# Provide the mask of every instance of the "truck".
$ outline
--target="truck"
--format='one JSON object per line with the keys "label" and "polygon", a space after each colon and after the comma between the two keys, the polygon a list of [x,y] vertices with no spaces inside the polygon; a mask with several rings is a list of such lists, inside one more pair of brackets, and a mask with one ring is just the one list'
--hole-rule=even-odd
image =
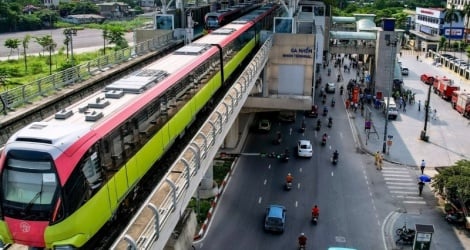
{"label": "truck", "polygon": [[450,101],[452,97],[452,93],[459,90],[460,88],[459,86],[455,85],[455,82],[451,79],[448,78],[444,76],[445,77],[436,77],[434,80],[433,86],[434,92],[445,100]]}
{"label": "truck", "polygon": [[428,85],[433,84],[435,77],[429,74],[422,74],[420,77],[421,81],[426,84]]}
{"label": "truck", "polygon": [[451,102],[454,109],[465,117],[470,118],[470,93],[461,91],[455,91],[452,96],[452,98]]}

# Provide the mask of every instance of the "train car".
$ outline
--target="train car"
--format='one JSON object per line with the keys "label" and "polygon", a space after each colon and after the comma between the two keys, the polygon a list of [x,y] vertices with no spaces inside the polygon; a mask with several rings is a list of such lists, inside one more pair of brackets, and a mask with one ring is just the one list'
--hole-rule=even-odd
{"label": "train car", "polygon": [[58,112],[53,116],[38,122],[31,123],[13,135],[6,144],[0,156],[1,191],[0,202],[0,244],[16,243],[36,248],[59,249],[74,249],[82,247],[110,220],[116,217],[124,206],[130,203],[141,178],[152,168],[159,168],[157,161],[168,151],[175,140],[191,125],[199,111],[203,108],[224,83],[252,53],[258,44],[260,30],[271,28],[273,18],[278,12],[278,5],[268,5],[210,34],[139,70],[108,85],[102,90]]}
{"label": "train car", "polygon": [[222,9],[214,12],[210,12],[205,15],[204,20],[204,33],[208,33],[225,25],[253,10],[260,6],[256,3],[240,3],[242,4],[235,5],[228,8]]}

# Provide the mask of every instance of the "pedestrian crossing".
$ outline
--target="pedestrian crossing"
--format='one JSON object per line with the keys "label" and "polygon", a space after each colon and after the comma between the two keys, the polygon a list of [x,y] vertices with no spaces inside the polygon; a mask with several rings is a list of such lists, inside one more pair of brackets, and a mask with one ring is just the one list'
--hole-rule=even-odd
{"label": "pedestrian crossing", "polygon": [[404,167],[384,166],[381,172],[385,181],[387,187],[392,196],[400,200],[405,204],[412,204],[425,205],[426,203],[423,197],[419,195],[418,191],[418,187],[416,178],[411,174],[409,170]]}

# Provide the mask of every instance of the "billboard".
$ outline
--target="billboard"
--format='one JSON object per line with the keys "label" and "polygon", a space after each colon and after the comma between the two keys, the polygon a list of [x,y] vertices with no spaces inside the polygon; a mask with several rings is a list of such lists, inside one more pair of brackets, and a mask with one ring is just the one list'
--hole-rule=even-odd
{"label": "billboard", "polygon": [[173,30],[174,28],[174,17],[173,15],[165,14],[157,14],[155,18],[155,29],[162,30]]}
{"label": "billboard", "polygon": [[450,29],[451,28],[444,28],[444,35],[446,38],[455,39],[462,39],[464,35],[464,29],[462,28],[452,28],[452,32]]}

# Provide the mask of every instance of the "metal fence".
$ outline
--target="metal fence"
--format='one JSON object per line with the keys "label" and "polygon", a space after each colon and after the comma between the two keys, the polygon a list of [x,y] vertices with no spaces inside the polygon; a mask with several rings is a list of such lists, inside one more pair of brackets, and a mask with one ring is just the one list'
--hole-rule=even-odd
{"label": "metal fence", "polygon": [[233,85],[219,104],[175,162],[128,225],[124,231],[112,245],[111,249],[163,249],[174,228],[180,217],[180,212],[186,208],[193,194],[198,187],[201,180],[214,158],[250,93],[267,61],[272,45],[272,37],[270,37]]}
{"label": "metal fence", "polygon": [[116,64],[120,64],[131,59],[155,50],[164,46],[173,40],[173,34],[170,32],[165,34],[124,49],[118,50],[98,58],[67,69],[24,85],[10,89],[0,93],[0,113],[6,115],[8,111],[36,101],[47,95],[55,92],[66,86],[79,83],[84,81],[96,74],[102,72]]}

